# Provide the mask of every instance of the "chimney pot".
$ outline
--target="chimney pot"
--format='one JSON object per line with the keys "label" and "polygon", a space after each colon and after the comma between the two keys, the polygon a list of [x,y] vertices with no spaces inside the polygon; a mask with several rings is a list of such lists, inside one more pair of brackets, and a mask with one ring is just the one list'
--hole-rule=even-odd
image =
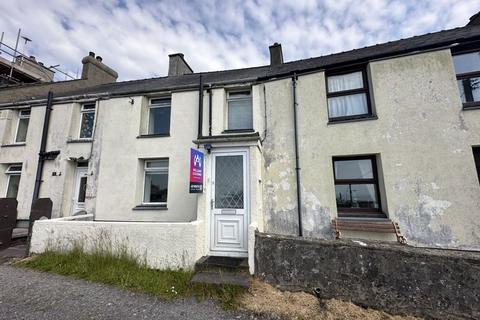
{"label": "chimney pot", "polygon": [[168,76],[176,76],[193,73],[193,71],[184,58],[184,54],[182,53],[175,53],[169,55],[169,63]]}
{"label": "chimney pot", "polygon": [[97,56],[96,59],[97,61],[102,62],[103,58],[101,56]]}
{"label": "chimney pot", "polygon": [[281,44],[280,44],[276,42],[274,44],[269,47],[270,55],[270,65],[272,66],[279,65],[283,64],[283,54]]}
{"label": "chimney pot", "polygon": [[95,57],[95,53],[91,51],[89,53],[90,58],[91,57]]}

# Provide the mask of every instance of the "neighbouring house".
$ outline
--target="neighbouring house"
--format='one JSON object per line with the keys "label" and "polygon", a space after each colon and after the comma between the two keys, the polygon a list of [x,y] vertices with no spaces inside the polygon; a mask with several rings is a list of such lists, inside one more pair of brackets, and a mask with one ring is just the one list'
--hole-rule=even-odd
{"label": "neighbouring house", "polygon": [[[67,82],[68,90],[59,90],[59,83],[0,88],[0,191],[17,198],[19,223],[28,219],[34,191],[40,198],[51,198],[54,220],[35,222],[31,252],[42,252],[50,243],[65,244],[73,239],[110,240],[125,243],[154,267],[190,267],[204,255],[247,257],[253,273],[255,234],[257,230],[277,234],[320,238],[349,237],[390,241],[406,238],[409,244],[416,246],[480,250],[480,22],[476,14],[466,26],[316,58],[284,62],[280,44],[270,46],[270,65],[242,69],[195,73],[181,54],[170,54],[168,77],[116,82],[116,73],[92,56],[84,59],[86,66],[94,66],[101,84],[85,86]],[[190,157],[191,147],[204,153],[203,193],[189,193]],[[42,132],[46,143],[41,151]],[[35,180],[40,166],[41,178]]]}

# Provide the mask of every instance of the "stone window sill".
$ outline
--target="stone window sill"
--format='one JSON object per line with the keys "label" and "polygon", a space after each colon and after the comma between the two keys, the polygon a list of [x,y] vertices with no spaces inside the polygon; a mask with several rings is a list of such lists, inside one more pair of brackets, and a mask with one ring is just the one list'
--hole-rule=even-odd
{"label": "stone window sill", "polygon": [[369,116],[357,118],[348,119],[336,120],[331,119],[327,124],[328,125],[340,124],[345,123],[356,122],[373,120],[377,120],[379,118],[375,115],[371,115],[373,116]]}
{"label": "stone window sill", "polygon": [[71,140],[67,140],[67,143],[89,143],[93,142],[93,139],[73,139]]}
{"label": "stone window sill", "polygon": [[144,134],[137,136],[137,139],[148,138],[153,138],[166,137],[170,137],[170,134],[168,133],[166,134]]}
{"label": "stone window sill", "polygon": [[12,143],[14,144],[9,144],[1,145],[2,148],[13,147],[19,147],[26,146],[26,143]]}
{"label": "stone window sill", "polygon": [[165,205],[139,205],[135,207],[131,210],[168,210],[167,206]]}

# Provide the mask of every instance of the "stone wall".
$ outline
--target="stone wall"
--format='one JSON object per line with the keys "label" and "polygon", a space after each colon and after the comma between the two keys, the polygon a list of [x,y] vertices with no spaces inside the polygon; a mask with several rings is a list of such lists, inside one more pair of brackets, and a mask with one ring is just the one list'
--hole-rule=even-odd
{"label": "stone wall", "polygon": [[480,319],[480,252],[428,249],[369,241],[347,240],[317,240],[257,233],[255,248],[255,275],[280,289],[312,291],[315,287],[319,289],[322,298],[334,298],[351,301],[359,305],[380,309],[396,314],[409,314],[444,319]]}

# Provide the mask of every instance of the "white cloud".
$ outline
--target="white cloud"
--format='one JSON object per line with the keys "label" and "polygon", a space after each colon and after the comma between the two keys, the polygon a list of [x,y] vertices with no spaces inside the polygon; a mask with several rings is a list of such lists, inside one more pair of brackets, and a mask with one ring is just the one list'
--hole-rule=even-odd
{"label": "white cloud", "polygon": [[282,42],[285,60],[294,60],[342,51],[411,36],[464,25],[470,16],[480,11],[480,2],[476,0],[428,0],[423,1],[403,0],[334,0],[316,1],[312,0],[280,1],[271,0],[193,1],[166,0],[162,1],[106,0],[102,1],[56,0],[38,2],[34,0],[0,1],[0,31],[4,31],[6,43],[14,44],[17,28],[22,27],[22,33],[34,40],[27,48],[27,54],[32,54],[48,65],[60,64],[62,68],[74,74],[81,69],[80,59],[90,51],[94,51],[103,57],[105,63],[118,71],[122,80],[161,76],[167,73],[169,53],[181,52],[195,71],[206,71],[253,66],[268,63],[268,46],[274,42]]}

